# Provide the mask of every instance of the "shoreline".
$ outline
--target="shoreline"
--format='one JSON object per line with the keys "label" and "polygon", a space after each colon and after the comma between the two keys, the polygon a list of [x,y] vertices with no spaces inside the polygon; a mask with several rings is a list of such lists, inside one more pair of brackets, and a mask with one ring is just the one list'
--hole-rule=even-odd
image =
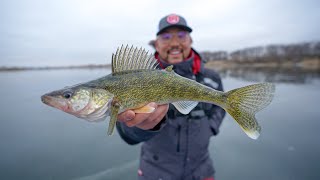
{"label": "shoreline", "polygon": [[[304,60],[298,61],[287,60],[279,61],[254,61],[244,60],[240,61],[228,60],[218,60],[210,61],[205,63],[205,67],[214,69],[218,71],[230,70],[243,69],[276,69],[286,71],[286,70],[291,71],[295,69],[300,70],[314,72],[320,72],[320,58],[305,58]],[[17,67],[19,66],[8,67],[6,66],[0,67],[0,72],[21,71],[55,70],[72,69],[92,69],[107,68],[111,68],[111,64],[87,64],[89,65],[55,66],[33,67]]]}
{"label": "shoreline", "polygon": [[300,61],[285,60],[279,61],[251,61],[245,60],[241,61],[223,60],[210,61],[205,64],[206,68],[211,68],[219,71],[220,70],[228,70],[241,69],[270,69],[287,70],[291,70],[295,69],[300,70],[314,72],[320,72],[320,58],[306,58]]}
{"label": "shoreline", "polygon": [[55,70],[72,69],[92,69],[107,68],[111,68],[111,64],[91,64],[87,65],[81,65],[63,66],[53,66],[35,67],[20,67],[16,66],[8,67],[6,66],[0,67],[0,72],[20,71],[30,71],[47,70]]}

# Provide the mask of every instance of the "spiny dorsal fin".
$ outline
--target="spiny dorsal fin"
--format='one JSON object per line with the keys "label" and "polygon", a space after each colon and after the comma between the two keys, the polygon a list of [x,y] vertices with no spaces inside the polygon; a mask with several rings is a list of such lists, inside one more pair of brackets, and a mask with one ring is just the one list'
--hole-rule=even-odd
{"label": "spiny dorsal fin", "polygon": [[156,69],[158,65],[158,63],[156,59],[155,59],[153,55],[148,53],[145,49],[135,47],[131,46],[129,49],[128,44],[125,48],[123,45],[119,48],[118,48],[115,54],[112,54],[112,73],[116,73],[128,71],[137,70]]}

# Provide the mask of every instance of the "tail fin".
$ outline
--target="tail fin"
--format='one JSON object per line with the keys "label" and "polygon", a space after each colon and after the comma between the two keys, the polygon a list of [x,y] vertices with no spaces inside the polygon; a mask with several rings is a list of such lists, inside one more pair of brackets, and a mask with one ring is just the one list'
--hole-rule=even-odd
{"label": "tail fin", "polygon": [[273,98],[275,87],[272,83],[261,83],[259,84],[255,84],[232,90],[226,93],[226,103],[225,110],[233,117],[248,136],[253,139],[257,139],[260,134],[261,128],[255,118],[255,114],[262,109],[269,105]]}

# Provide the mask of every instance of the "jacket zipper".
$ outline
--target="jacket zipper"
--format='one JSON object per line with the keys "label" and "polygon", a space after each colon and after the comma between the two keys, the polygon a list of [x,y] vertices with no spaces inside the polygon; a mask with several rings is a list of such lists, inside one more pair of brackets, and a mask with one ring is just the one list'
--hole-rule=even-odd
{"label": "jacket zipper", "polygon": [[178,127],[177,132],[178,130],[177,134],[178,132],[177,139],[177,149],[176,147],[177,152],[180,152],[180,141],[181,129],[181,125],[178,125]]}

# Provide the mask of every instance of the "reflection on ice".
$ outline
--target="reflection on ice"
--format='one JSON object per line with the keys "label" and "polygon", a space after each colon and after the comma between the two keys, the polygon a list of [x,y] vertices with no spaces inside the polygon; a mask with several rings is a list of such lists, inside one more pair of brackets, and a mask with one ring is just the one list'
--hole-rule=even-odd
{"label": "reflection on ice", "polygon": [[316,79],[320,78],[320,72],[314,71],[306,71],[299,69],[284,69],[286,70],[281,69],[259,68],[233,68],[235,69],[219,70],[218,69],[219,74],[223,77],[230,77],[247,81],[266,82],[276,82],[293,83],[297,83],[302,84],[309,83],[315,79]]}
{"label": "reflection on ice", "polygon": [[74,179],[75,180],[101,180],[110,179],[114,180],[131,179],[136,179],[136,171],[138,168],[138,160],[133,160],[135,161],[127,162],[127,163],[120,166],[114,167],[101,172],[99,172],[95,174],[87,176]]}

